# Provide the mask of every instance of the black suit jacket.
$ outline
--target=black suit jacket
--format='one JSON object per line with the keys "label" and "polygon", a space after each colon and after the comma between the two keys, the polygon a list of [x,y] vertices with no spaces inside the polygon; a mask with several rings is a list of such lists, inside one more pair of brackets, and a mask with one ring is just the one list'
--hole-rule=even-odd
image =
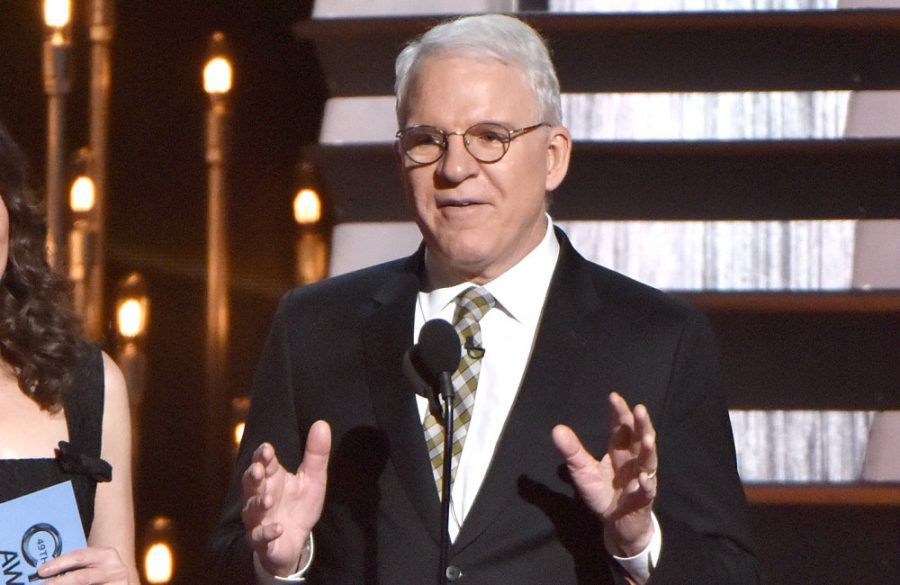
{"label": "black suit jacket", "polygon": [[[452,548],[450,562],[461,569],[463,585],[623,583],[622,575],[604,550],[601,525],[581,504],[551,441],[551,428],[558,423],[569,424],[598,459],[605,453],[608,436],[607,394],[616,389],[632,404],[645,403],[657,429],[660,466],[655,510],[663,529],[663,549],[651,583],[757,583],[759,578],[745,517],[745,501],[736,470],[734,448],[713,342],[707,324],[698,314],[658,291],[582,259],[559,230],[561,252],[541,319],[530,363],[484,482]],[[433,481],[413,391],[401,372],[402,357],[413,340],[413,315],[423,265],[422,253],[292,291],[282,300],[258,370],[244,438],[226,510],[213,541],[216,583],[253,583],[251,554],[244,540],[240,516],[240,477],[254,449],[263,441],[271,441],[287,470],[298,466],[309,426],[319,418],[330,422],[334,438],[324,514],[315,529],[316,551],[309,582],[330,585],[426,585],[438,582],[440,504]]]}

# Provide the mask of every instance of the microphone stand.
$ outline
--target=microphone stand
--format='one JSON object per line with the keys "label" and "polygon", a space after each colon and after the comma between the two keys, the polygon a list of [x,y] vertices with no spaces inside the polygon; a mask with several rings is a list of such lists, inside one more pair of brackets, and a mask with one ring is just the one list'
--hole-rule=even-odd
{"label": "microphone stand", "polygon": [[454,393],[450,372],[440,372],[440,388],[444,404],[444,450],[442,470],[441,527],[440,550],[440,561],[439,582],[443,585],[448,585],[447,572],[447,566],[450,542],[449,535],[451,475],[452,469],[453,425],[453,406],[452,401]]}

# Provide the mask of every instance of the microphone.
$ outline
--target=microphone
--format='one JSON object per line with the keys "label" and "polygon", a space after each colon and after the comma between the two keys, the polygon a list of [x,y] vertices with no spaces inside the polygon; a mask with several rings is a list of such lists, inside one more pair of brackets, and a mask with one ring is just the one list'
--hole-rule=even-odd
{"label": "microphone", "polygon": [[429,408],[436,417],[441,411],[438,395],[442,396],[445,408],[442,420],[445,431],[443,455],[441,497],[441,528],[439,570],[438,575],[440,584],[447,585],[448,581],[446,570],[449,554],[450,488],[453,435],[452,410],[453,389],[451,379],[452,374],[459,366],[462,348],[456,329],[447,321],[440,319],[433,319],[425,323],[419,333],[418,343],[409,349],[404,356],[403,365],[404,373],[417,389],[417,393],[425,396],[429,401]]}
{"label": "microphone", "polygon": [[428,399],[433,413],[441,413],[439,400],[441,373],[453,373],[459,366],[461,346],[456,330],[449,322],[441,319],[434,319],[425,323],[419,333],[418,343],[410,348],[404,356],[403,371],[408,380],[413,384],[417,393]]}
{"label": "microphone", "polygon": [[481,359],[485,353],[485,348],[475,345],[474,335],[468,335],[465,341],[464,348],[467,352],[467,353],[470,358],[477,359]]}

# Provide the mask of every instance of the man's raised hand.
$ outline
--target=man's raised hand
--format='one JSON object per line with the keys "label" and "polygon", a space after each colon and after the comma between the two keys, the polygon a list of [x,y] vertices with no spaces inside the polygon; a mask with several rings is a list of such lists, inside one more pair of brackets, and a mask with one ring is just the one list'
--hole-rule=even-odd
{"label": "man's raised hand", "polygon": [[657,486],[656,472],[658,464],[655,432],[649,414],[643,405],[637,405],[632,411],[622,396],[614,392],[609,395],[610,417],[610,437],[606,455],[599,462],[584,447],[572,429],[564,425],[554,427],[552,435],[555,446],[564,459],[578,491],[586,505],[603,520],[606,539],[612,553],[621,556],[632,556],[642,551],[649,543],[653,534],[651,514]]}
{"label": "man's raised hand", "polygon": [[295,474],[288,472],[279,462],[272,445],[264,442],[254,451],[251,462],[242,477],[243,501],[242,517],[248,541],[263,568],[272,575],[285,576],[296,571],[311,531],[321,516],[326,492],[327,468],[331,446],[331,429],[326,421],[317,421],[310,428],[302,461]]}

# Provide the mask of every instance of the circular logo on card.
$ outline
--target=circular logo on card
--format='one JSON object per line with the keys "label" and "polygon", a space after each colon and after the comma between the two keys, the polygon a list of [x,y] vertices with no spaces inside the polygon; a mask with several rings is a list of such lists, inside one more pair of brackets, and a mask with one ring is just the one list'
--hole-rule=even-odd
{"label": "circular logo on card", "polygon": [[30,527],[23,535],[21,547],[23,557],[31,566],[36,567],[54,557],[58,557],[62,551],[62,541],[60,533],[52,524],[40,523]]}

